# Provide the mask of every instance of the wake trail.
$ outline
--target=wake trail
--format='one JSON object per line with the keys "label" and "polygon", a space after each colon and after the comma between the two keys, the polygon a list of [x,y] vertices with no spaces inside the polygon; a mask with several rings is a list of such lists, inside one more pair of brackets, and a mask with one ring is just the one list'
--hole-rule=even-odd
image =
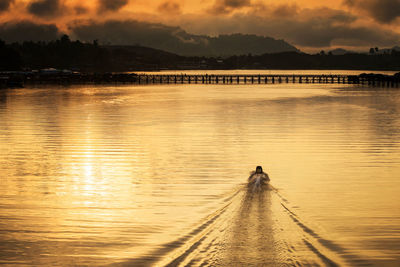
{"label": "wake trail", "polygon": [[174,258],[168,262],[167,266],[235,266],[268,265],[277,266],[286,261],[287,265],[295,265],[291,257],[283,256],[281,245],[278,245],[274,237],[276,231],[274,228],[271,213],[271,194],[272,190],[268,186],[262,190],[256,192],[244,185],[241,189],[231,196],[223,211],[217,213],[209,227],[205,229],[189,242],[184,250],[175,251]]}
{"label": "wake trail", "polygon": [[[301,230],[305,234],[305,238],[303,238],[303,241],[308,248],[317,256],[328,266],[337,266],[346,264],[350,264],[352,266],[374,266],[368,260],[363,258],[360,256],[350,252],[349,250],[333,241],[324,238],[314,230],[305,223],[289,206],[289,201],[285,198],[277,191],[277,195],[284,203],[280,203],[289,217]],[[330,257],[334,258],[342,264],[337,263],[326,255],[330,255]],[[342,258],[344,261],[343,263]]]}
{"label": "wake trail", "polygon": [[[224,198],[222,202],[222,207],[206,217],[191,231],[185,235],[173,241],[164,244],[140,257],[126,260],[122,262],[112,264],[109,266],[176,266],[185,261],[186,257],[193,255],[199,248],[203,247],[206,239],[209,239],[208,235],[216,229],[217,225],[221,227],[221,222],[225,222],[219,218],[224,215],[227,210],[234,208],[235,199],[239,196],[243,188],[241,187],[236,189]],[[207,240],[209,248],[211,248],[212,243]]]}
{"label": "wake trail", "polygon": [[267,185],[261,190],[255,191],[243,184],[240,187],[225,195],[221,202],[221,207],[216,210],[196,225],[190,232],[175,240],[165,244],[141,257],[127,260],[113,265],[118,266],[257,266],[261,265],[282,266],[314,266],[318,265],[333,266],[351,265],[364,266],[370,266],[369,262],[357,255],[351,254],[348,250],[332,241],[325,239],[302,220],[290,207],[290,202],[279,191],[271,185]]}

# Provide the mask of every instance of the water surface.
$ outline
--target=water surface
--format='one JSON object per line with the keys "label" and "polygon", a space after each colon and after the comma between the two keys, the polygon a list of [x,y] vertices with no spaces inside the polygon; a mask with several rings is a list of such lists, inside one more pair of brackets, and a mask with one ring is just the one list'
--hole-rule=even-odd
{"label": "water surface", "polygon": [[[396,88],[368,88],[338,85],[285,84],[265,85],[176,85],[40,87],[0,91],[0,263],[10,264],[61,265],[155,265],[178,264],[230,266],[234,264],[307,265],[377,265],[398,266],[400,262],[400,179],[400,90]],[[261,192],[249,192],[244,184],[250,171],[261,164],[271,177],[271,188]]]}

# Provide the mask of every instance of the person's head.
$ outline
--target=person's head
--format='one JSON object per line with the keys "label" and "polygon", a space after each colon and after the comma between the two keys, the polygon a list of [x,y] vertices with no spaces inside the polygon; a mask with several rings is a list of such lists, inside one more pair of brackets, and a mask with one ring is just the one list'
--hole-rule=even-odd
{"label": "person's head", "polygon": [[261,166],[257,166],[256,169],[256,173],[262,173],[263,171],[262,167]]}

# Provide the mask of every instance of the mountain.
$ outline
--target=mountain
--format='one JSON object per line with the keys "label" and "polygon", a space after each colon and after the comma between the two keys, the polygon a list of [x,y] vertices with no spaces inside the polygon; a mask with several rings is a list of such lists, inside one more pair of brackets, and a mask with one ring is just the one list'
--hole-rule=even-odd
{"label": "mountain", "polygon": [[294,52],[300,52],[297,48],[293,46],[282,40],[277,40],[270,37],[256,36],[258,35],[231,34],[233,35],[221,35],[217,37],[205,37],[208,43],[198,46],[197,47],[199,52],[193,51],[193,53],[198,55],[202,54],[217,55],[226,56],[247,54],[260,55],[267,53]]}
{"label": "mountain", "polygon": [[268,37],[244,34],[221,35],[216,37],[212,37],[204,35],[197,35],[188,33],[179,27],[173,27],[164,25],[131,20],[125,21],[109,20],[111,21],[99,22],[91,21],[84,23],[71,26],[72,35],[80,40],[90,42],[94,40],[98,40],[100,44],[115,45],[138,45],[162,50],[184,56],[218,56],[245,55],[249,54],[258,55],[269,53],[287,52],[300,51],[296,48],[283,40],[278,40]]}
{"label": "mountain", "polygon": [[261,55],[267,53],[292,52],[299,52],[299,50],[295,47],[282,40],[278,40],[268,37],[254,35],[242,34],[220,35],[216,37],[193,35],[185,33],[180,33],[175,41],[163,45],[161,44],[155,44],[147,43],[146,46],[157,48],[184,56],[220,56],[225,57],[235,55],[246,55],[250,54],[255,55]]}

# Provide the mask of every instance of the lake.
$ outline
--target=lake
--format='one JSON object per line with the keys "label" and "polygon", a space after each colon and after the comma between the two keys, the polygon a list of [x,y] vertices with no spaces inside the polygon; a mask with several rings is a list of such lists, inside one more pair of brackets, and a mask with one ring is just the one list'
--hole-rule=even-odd
{"label": "lake", "polygon": [[[125,266],[184,265],[198,266],[267,265],[304,265],[399,266],[400,260],[400,89],[345,85],[292,84],[218,85],[200,85],[44,86],[0,91],[0,264],[33,265],[107,265]],[[246,186],[247,177],[260,164],[271,178],[271,187],[261,192],[248,191]]]}

